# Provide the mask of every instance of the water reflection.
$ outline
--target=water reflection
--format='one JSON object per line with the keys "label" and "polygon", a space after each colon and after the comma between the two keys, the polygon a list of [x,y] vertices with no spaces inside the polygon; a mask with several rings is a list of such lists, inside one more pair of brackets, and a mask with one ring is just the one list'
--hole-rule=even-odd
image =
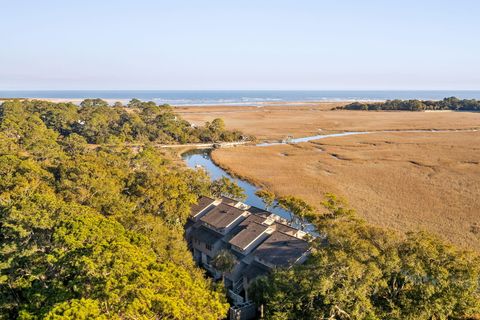
{"label": "water reflection", "polygon": [[364,131],[366,132],[346,132],[334,134],[318,135],[299,138],[294,138],[284,142],[270,142],[257,144],[256,146],[262,147],[269,146],[285,144],[293,144],[312,141],[313,140],[317,140],[332,137],[339,137],[351,135],[355,135],[368,134],[372,132],[368,132]]}
{"label": "water reflection", "polygon": [[[222,177],[226,177],[236,182],[245,192],[247,198],[243,203],[266,210],[266,206],[262,199],[255,195],[255,193],[259,188],[248,182],[234,177],[212,162],[210,155],[212,150],[206,149],[201,149],[197,150],[192,150],[181,155],[183,159],[189,167],[196,168],[201,167],[206,170],[212,181]],[[290,214],[286,211],[280,208],[274,208],[268,210],[290,221]]]}

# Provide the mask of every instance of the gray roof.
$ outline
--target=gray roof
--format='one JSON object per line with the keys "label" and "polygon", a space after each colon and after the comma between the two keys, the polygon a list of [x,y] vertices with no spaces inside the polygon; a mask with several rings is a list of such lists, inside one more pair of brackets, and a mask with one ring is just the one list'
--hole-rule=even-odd
{"label": "gray roof", "polygon": [[255,256],[260,259],[277,267],[286,267],[290,266],[294,263],[305,253],[309,250],[309,244],[305,241],[289,235],[279,231],[276,231],[258,247],[255,252]]}
{"label": "gray roof", "polygon": [[212,245],[222,238],[222,235],[210,230],[204,226],[200,226],[202,227],[196,228],[192,231],[190,236],[192,239],[196,239],[200,241],[209,245]]}
{"label": "gray roof", "polygon": [[266,219],[254,214],[250,215],[226,235],[225,241],[229,241],[247,227],[250,223],[255,222],[259,224],[262,224],[265,220]]}
{"label": "gray roof", "polygon": [[299,230],[290,226],[286,225],[285,224],[276,222],[275,225],[276,230],[290,235],[295,234],[299,231]]}
{"label": "gray roof", "polygon": [[227,204],[232,206],[236,205],[239,201],[233,199],[225,196],[221,196],[222,203]]}
{"label": "gray roof", "polygon": [[242,249],[244,249],[252,242],[256,239],[263,233],[267,230],[268,227],[252,221],[241,231],[229,241],[229,243]]}
{"label": "gray roof", "polygon": [[271,215],[271,213],[263,209],[253,206],[252,206],[247,210],[252,213],[260,216],[267,217]]}
{"label": "gray roof", "polygon": [[244,211],[235,207],[221,203],[201,218],[200,220],[212,226],[217,229],[222,229],[228,226],[242,215]]}
{"label": "gray roof", "polygon": [[203,196],[198,199],[197,204],[195,204],[191,205],[191,209],[190,214],[193,218],[194,217],[199,213],[205,209],[212,204],[215,200],[208,197]]}
{"label": "gray roof", "polygon": [[262,217],[254,214],[253,214],[251,215],[250,215],[243,221],[238,225],[244,227],[245,227],[249,225],[250,223],[254,222],[260,224],[262,224],[265,220],[266,219]]}

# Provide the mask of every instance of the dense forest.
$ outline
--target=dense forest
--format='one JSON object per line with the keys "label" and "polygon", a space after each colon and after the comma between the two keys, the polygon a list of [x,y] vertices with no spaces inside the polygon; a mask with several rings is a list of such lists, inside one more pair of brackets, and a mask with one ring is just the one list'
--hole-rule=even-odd
{"label": "dense forest", "polygon": [[[480,319],[480,257],[476,254],[459,250],[424,232],[409,233],[402,235],[370,225],[358,217],[345,201],[329,194],[323,204],[324,210],[318,212],[303,204],[300,213],[314,224],[321,236],[312,241],[312,253],[306,263],[287,270],[279,270],[268,276],[258,279],[249,290],[251,298],[259,305],[263,305],[266,319],[402,319],[415,320],[444,319]],[[304,203],[299,199],[286,197],[289,204]]]}
{"label": "dense forest", "polygon": [[[237,185],[225,178],[211,183],[203,171],[190,170],[168,153],[152,147],[152,143],[176,143],[238,139],[242,133],[226,130],[221,120],[212,121],[201,128],[192,127],[176,115],[171,108],[133,100],[128,106],[109,106],[101,100],[84,100],[81,105],[35,101],[6,101],[0,108],[0,319],[220,319],[226,316],[228,305],[222,284],[214,284],[194,264],[183,237],[183,227],[190,209],[200,195],[227,195],[242,199],[244,195]],[[266,319],[466,319],[480,313],[480,260],[478,255],[457,249],[425,233],[410,233],[404,236],[366,224],[341,200],[329,194],[321,212],[299,199],[288,197],[280,198],[278,204],[314,224],[321,236],[312,241],[312,254],[305,264],[260,278],[251,286],[250,295],[264,310]],[[265,190],[261,195],[272,205],[275,196]],[[144,143],[143,147],[133,151],[128,142]]]}
{"label": "dense forest", "polygon": [[439,101],[423,100],[390,100],[380,103],[366,103],[356,102],[340,107],[334,109],[359,110],[390,110],[413,111],[438,110],[465,111],[480,111],[480,100],[472,99],[464,99],[462,100],[455,97],[449,97]]}
{"label": "dense forest", "polygon": [[226,315],[228,305],[222,288],[211,283],[200,269],[196,268],[183,238],[183,226],[192,205],[200,194],[212,194],[211,185],[206,175],[186,168],[171,156],[147,145],[134,154],[130,147],[92,146],[87,143],[129,141],[143,141],[182,142],[206,139],[214,140],[237,135],[222,128],[193,128],[175,115],[170,108],[151,104],[138,106],[138,112],[128,112],[118,107],[109,107],[100,101],[84,101],[80,107],[70,104],[18,100],[5,102],[0,109],[0,319],[219,319]]}
{"label": "dense forest", "polygon": [[74,136],[82,136],[89,144],[142,143],[149,142],[166,144],[225,141],[234,141],[250,138],[243,135],[238,131],[227,131],[222,119],[216,119],[200,127],[194,126],[177,115],[169,105],[157,105],[153,102],[143,102],[133,98],[125,107],[119,102],[110,107],[106,101],[99,99],[86,99],[78,106],[72,103],[56,103],[38,100],[15,100],[5,102],[5,112],[9,112],[13,105],[21,105],[24,110],[39,117],[46,127],[55,131],[63,137]]}

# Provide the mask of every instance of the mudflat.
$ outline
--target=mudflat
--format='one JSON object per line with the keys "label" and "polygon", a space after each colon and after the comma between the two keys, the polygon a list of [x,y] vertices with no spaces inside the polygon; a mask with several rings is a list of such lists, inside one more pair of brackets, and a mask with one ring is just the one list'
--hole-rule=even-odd
{"label": "mudflat", "polygon": [[319,103],[287,104],[274,104],[261,107],[247,106],[238,107],[232,106],[198,107],[179,107],[175,109],[187,120],[196,124],[201,124],[219,117],[223,119],[228,127],[238,129],[248,134],[254,135],[261,140],[275,140],[282,139],[288,136],[300,137],[326,133],[346,131],[371,131],[421,129],[459,129],[480,128],[480,113],[462,112],[420,112],[352,111],[342,110],[330,111],[333,107],[344,105],[349,102],[321,102]]}

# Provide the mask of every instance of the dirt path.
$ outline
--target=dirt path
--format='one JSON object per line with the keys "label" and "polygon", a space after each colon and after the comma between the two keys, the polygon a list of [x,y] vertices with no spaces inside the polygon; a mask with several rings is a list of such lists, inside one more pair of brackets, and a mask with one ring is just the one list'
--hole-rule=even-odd
{"label": "dirt path", "polygon": [[[249,141],[239,141],[237,142],[232,142],[210,143],[206,143],[184,144],[150,144],[154,147],[159,148],[183,148],[192,149],[215,148],[223,148],[244,145],[252,142]],[[127,143],[119,145],[113,144],[88,144],[88,148],[95,149],[101,147],[121,147],[140,148],[146,145],[145,143]]]}

